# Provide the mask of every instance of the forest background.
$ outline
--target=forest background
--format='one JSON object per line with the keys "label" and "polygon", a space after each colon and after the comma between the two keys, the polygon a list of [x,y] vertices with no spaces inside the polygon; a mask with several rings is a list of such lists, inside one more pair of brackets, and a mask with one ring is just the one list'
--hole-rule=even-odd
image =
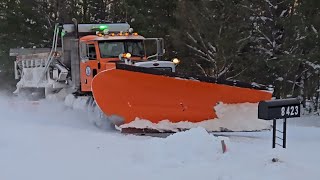
{"label": "forest background", "polygon": [[302,98],[304,105],[310,107],[310,111],[319,111],[320,77],[320,47],[319,43],[320,19],[320,0],[314,0],[303,1],[299,0],[212,0],[0,0],[0,89],[14,90],[15,82],[13,72],[13,58],[9,56],[9,48],[50,47],[55,23],[72,23],[72,18],[76,18],[79,23],[86,23],[127,22],[138,32],[146,37],[161,37],[165,39],[166,53],[166,58],[170,59],[174,57],[181,59],[181,63],[178,67],[180,71],[219,78],[228,79],[234,79],[247,82],[252,82],[274,86],[276,98],[298,97]]}

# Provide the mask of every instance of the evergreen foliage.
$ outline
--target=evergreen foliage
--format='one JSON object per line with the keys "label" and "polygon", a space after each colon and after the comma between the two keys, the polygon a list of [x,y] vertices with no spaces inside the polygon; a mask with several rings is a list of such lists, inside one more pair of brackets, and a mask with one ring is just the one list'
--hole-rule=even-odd
{"label": "evergreen foliage", "polygon": [[71,23],[72,18],[76,18],[81,23],[108,22],[128,22],[137,31],[146,37],[161,37],[165,39],[167,52],[166,59],[177,57],[182,60],[178,70],[225,79],[235,79],[243,81],[274,85],[276,97],[301,96],[304,100],[319,101],[320,79],[320,48],[319,44],[320,16],[320,0],[285,0],[281,1],[273,0],[250,1],[246,0],[229,0],[225,1],[217,0],[156,0],[79,0],[0,0],[0,82],[2,87],[10,82],[14,82],[12,72],[13,59],[8,57],[9,49],[19,47],[50,47],[54,23]]}

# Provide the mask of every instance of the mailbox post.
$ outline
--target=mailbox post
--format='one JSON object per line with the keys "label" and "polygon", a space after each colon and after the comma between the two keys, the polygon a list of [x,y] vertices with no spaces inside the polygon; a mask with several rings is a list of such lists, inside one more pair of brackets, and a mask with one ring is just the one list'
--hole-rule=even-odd
{"label": "mailbox post", "polygon": [[[268,120],[273,120],[273,134],[272,147],[275,148],[276,144],[276,140],[277,138],[282,140],[283,142],[281,147],[286,148],[286,144],[287,124],[287,118],[291,118],[300,117],[301,109],[299,100],[294,98],[289,98],[291,99],[281,99],[265,101],[261,101],[258,106],[258,117],[259,119]],[[283,119],[283,131],[281,131],[277,130],[277,126],[276,121],[279,119]],[[279,132],[283,134],[282,138],[281,138],[277,136],[277,132]]]}

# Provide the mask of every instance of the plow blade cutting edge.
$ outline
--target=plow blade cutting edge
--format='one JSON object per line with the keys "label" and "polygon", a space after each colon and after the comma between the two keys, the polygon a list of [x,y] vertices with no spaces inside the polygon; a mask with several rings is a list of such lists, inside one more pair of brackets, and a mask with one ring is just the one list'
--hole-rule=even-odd
{"label": "plow blade cutting edge", "polygon": [[[271,99],[272,93],[262,88],[256,87],[243,87],[249,85],[238,84],[227,82],[220,83],[213,79],[207,78],[200,80],[194,79],[192,80],[179,77],[172,73],[169,74],[159,70],[123,65],[117,65],[117,69],[107,70],[97,74],[94,78],[92,84],[92,90],[95,101],[105,115],[109,117],[113,116],[113,123],[117,126],[129,129],[139,128],[140,129],[152,129],[152,124],[157,124],[164,121],[172,123],[176,126],[181,122],[196,123],[217,118],[217,114],[214,108],[218,103],[230,104],[249,103],[258,103],[259,101]],[[142,119],[145,125],[137,127],[131,123],[138,119]]]}

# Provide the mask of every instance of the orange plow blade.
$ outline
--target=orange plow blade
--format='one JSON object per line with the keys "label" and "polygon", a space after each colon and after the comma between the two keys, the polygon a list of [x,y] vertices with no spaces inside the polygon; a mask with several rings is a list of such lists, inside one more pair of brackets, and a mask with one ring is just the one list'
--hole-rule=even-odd
{"label": "orange plow blade", "polygon": [[120,69],[116,69],[104,71],[96,75],[92,83],[92,91],[96,102],[105,115],[110,116],[114,115],[121,119],[121,123],[116,125],[123,125],[128,124],[138,119],[148,120],[148,123],[157,124],[165,120],[174,123],[184,122],[197,123],[207,120],[218,118],[214,108],[217,104],[221,102],[225,104],[252,103],[256,103],[263,100],[270,100],[273,94],[264,90],[240,87],[230,85],[207,82],[196,80],[185,79],[176,77],[156,74],[145,72],[139,72],[139,68],[134,70],[130,70]]}

